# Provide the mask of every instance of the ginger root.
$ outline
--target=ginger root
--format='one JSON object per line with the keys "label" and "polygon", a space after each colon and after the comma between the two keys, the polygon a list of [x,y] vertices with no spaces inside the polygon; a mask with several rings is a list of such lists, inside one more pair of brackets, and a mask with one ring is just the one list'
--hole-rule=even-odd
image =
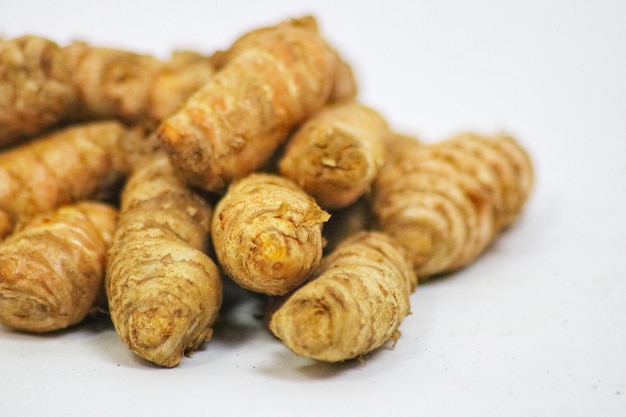
{"label": "ginger root", "polygon": [[107,250],[111,241],[117,218],[117,210],[107,204],[96,202],[81,202],[73,205],[63,206],[52,212],[39,215],[0,244],[0,322],[9,327],[19,330],[40,333],[62,329],[80,322],[91,312],[99,308],[98,300],[102,299]]}
{"label": "ginger root", "polygon": [[337,56],[320,35],[313,18],[281,22],[274,26],[255,30],[240,37],[223,55],[224,64],[208,82],[191,96],[179,111],[164,120],[157,131],[162,144],[180,175],[192,186],[215,192],[222,192],[229,183],[254,171],[270,158],[279,145],[285,140],[291,129],[322,107],[329,100],[337,73]]}
{"label": "ginger root", "polygon": [[279,163],[280,174],[291,179],[316,199],[317,203],[325,209],[338,209],[348,206],[369,191],[372,182],[385,160],[385,143],[391,132],[384,118],[377,112],[369,107],[354,101],[349,101],[328,106],[305,121],[292,136],[286,146],[285,152]]}
{"label": "ginger root", "polygon": [[52,210],[57,207],[84,199],[97,199],[106,197],[115,186],[127,176],[137,156],[142,153],[141,148],[152,148],[142,131],[127,128],[117,121],[104,121],[77,125],[73,125],[0,153],[0,239],[11,231],[19,223],[27,220],[34,215]]}
{"label": "ginger root", "polygon": [[337,246],[347,238],[360,232],[373,229],[375,225],[372,220],[373,218],[369,196],[365,195],[355,202],[346,207],[335,210],[329,210],[330,218],[323,228],[323,236],[326,242],[324,249],[325,254],[332,252]]}
{"label": "ginger root", "polygon": [[379,229],[395,237],[404,247],[412,261],[417,275],[423,280],[432,276],[453,271],[472,263],[503,228],[511,223],[521,211],[529,195],[533,181],[533,169],[528,155],[513,138],[505,135],[483,136],[468,133],[440,142],[416,147],[396,156],[394,160],[383,167],[374,184],[372,195],[373,209]]}
{"label": "ginger root", "polygon": [[65,48],[52,41],[38,36],[28,35],[16,39],[0,40],[0,149],[24,139],[39,135],[66,122],[83,122],[114,118],[130,124],[155,124],[175,112],[189,95],[209,80],[215,71],[212,59],[191,51],[174,51],[169,61],[162,61],[152,56],[120,49],[100,47],[81,42],[73,42]]}
{"label": "ginger root", "polygon": [[0,148],[13,144],[23,137],[38,134],[58,124],[68,113],[76,109],[77,95],[71,82],[72,72],[67,70],[70,66],[70,59],[65,50],[53,41],[32,35],[0,41]]}
{"label": "ginger root", "polygon": [[337,362],[360,357],[378,348],[391,339],[397,339],[401,322],[410,312],[409,296],[418,282],[401,248],[387,235],[376,231],[359,233],[347,239],[323,260],[313,277],[305,284],[287,296],[285,301],[274,311],[269,320],[269,328],[288,348],[298,355],[328,362]]}
{"label": "ginger root", "polygon": [[329,217],[328,213],[322,210],[309,195],[288,179],[275,175],[263,173],[254,173],[232,183],[225,194],[216,205],[211,231],[214,248],[220,264],[231,278],[241,286],[252,291],[273,295],[285,294],[303,282],[321,260],[323,246],[322,227]]}
{"label": "ginger root", "polygon": [[186,187],[175,175],[168,158],[162,154],[157,154],[138,165],[126,183],[122,192],[119,219],[109,254],[106,279],[106,289],[112,321],[122,341],[138,356],[164,367],[176,367],[185,355],[193,352],[212,337],[212,326],[217,317],[222,299],[222,284],[217,266],[207,254],[210,223],[212,208],[206,201]]}
{"label": "ginger root", "polygon": [[82,114],[72,114],[73,119],[87,120],[117,118],[127,123],[158,122],[174,113],[192,93],[206,83],[213,75],[215,70],[210,58],[191,51],[175,51],[169,61],[162,61],[152,56],[121,49],[100,47],[81,42],[75,42],[66,47],[66,52],[70,57],[73,86],[76,90],[81,104]]}

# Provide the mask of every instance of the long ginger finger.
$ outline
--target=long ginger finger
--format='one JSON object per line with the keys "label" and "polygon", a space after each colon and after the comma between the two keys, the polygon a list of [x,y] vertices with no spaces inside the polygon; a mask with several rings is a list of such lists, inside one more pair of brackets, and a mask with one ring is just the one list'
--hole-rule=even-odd
{"label": "long ginger finger", "polygon": [[78,103],[78,97],[71,82],[70,59],[65,50],[55,42],[38,36],[28,35],[22,37],[0,41],[0,148],[14,143],[23,137],[35,135],[56,125],[75,109]]}
{"label": "long ginger finger", "polygon": [[321,361],[336,362],[360,357],[378,348],[388,341],[399,337],[398,329],[402,321],[410,312],[409,296],[416,284],[416,278],[401,248],[387,235],[377,232],[361,232],[345,241],[323,260],[312,279],[289,295],[270,317],[269,328],[293,353]]}
{"label": "long ginger finger", "polygon": [[229,183],[255,170],[268,160],[293,127],[321,108],[328,100],[335,81],[337,57],[321,36],[315,24],[301,24],[297,19],[249,32],[241,37],[224,53],[225,64],[205,85],[192,95],[182,108],[163,122],[158,131],[162,143],[180,174],[190,185],[212,191],[223,191]]}
{"label": "long ginger finger", "polygon": [[0,213],[0,217],[8,218],[9,225],[4,226],[4,234],[8,233],[17,224],[35,215],[78,200],[102,197],[129,173],[135,154],[143,147],[151,148],[149,141],[144,141],[143,132],[126,128],[117,121],[104,121],[72,126],[58,131],[11,149],[0,154]]}
{"label": "long ginger finger", "polygon": [[30,332],[48,332],[65,328],[81,321],[92,311],[99,307],[97,301],[102,297],[106,255],[116,223],[117,210],[111,206],[95,202],[82,202],[74,205],[64,206],[52,212],[37,216],[21,229],[0,244],[0,322],[12,328]]}
{"label": "long ginger finger", "polygon": [[162,61],[152,56],[122,49],[99,47],[82,42],[75,42],[66,47],[67,53],[71,58],[72,83],[78,94],[83,112],[71,117],[82,119],[99,119],[118,118],[128,123],[149,122],[158,122],[175,112],[189,96],[208,81],[214,73],[214,66],[209,58],[190,51],[175,51],[170,61]]}
{"label": "long ginger finger", "polygon": [[321,260],[323,247],[322,226],[329,218],[328,213],[322,210],[309,195],[288,179],[274,175],[262,173],[253,173],[231,184],[227,191],[216,206],[211,230],[214,249],[220,264],[231,278],[241,286],[252,291],[273,295],[283,295],[304,281]]}
{"label": "long ginger finger", "polygon": [[76,122],[116,118],[128,123],[142,123],[155,124],[176,111],[189,96],[208,81],[214,73],[214,66],[211,58],[191,51],[174,51],[169,61],[163,61],[149,55],[121,49],[100,47],[81,42],[74,42],[65,47],[45,38],[31,35],[13,39],[0,41],[0,149],[21,139],[38,135],[69,121]]}
{"label": "long ginger finger", "polygon": [[463,134],[441,142],[420,146],[398,155],[392,162],[384,166],[374,184],[372,196],[373,208],[378,228],[395,237],[409,254],[417,274],[422,280],[467,266],[479,256],[505,226],[510,225],[520,213],[529,195],[533,180],[532,166],[529,157],[520,145],[511,138],[503,135],[483,136],[472,134]]}
{"label": "long ginger finger", "polygon": [[448,146],[462,149],[474,155],[484,161],[494,172],[500,189],[500,197],[496,204],[497,227],[501,229],[513,224],[521,212],[533,188],[534,176],[532,162],[526,150],[521,147],[511,136],[503,134],[492,136],[480,135],[468,132],[456,136],[447,141]]}
{"label": "long ginger finger", "polygon": [[293,180],[308,193],[313,196],[321,207],[328,209],[337,209],[348,206],[369,191],[372,182],[385,160],[385,143],[388,136],[392,134],[384,118],[373,109],[357,102],[349,101],[329,106],[312,116],[298,128],[287,144],[285,152],[279,163],[279,170],[282,175]]}
{"label": "long ginger finger", "polygon": [[119,221],[109,253],[106,281],[107,297],[112,320],[121,339],[135,354],[160,366],[169,367],[177,366],[185,355],[193,352],[212,337],[212,328],[222,301],[222,284],[217,266],[207,254],[209,232],[212,209],[208,203],[189,189],[176,177],[166,156],[158,154],[140,164],[128,180],[122,192]]}

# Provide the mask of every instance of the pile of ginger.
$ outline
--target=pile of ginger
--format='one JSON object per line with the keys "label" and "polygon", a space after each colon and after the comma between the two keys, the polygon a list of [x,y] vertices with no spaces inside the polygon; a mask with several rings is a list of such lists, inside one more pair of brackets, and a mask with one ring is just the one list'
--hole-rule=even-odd
{"label": "pile of ginger", "polygon": [[477,259],[497,236],[518,219],[533,187],[533,170],[529,156],[516,140],[505,134],[483,135],[469,132],[429,144],[395,130],[381,113],[359,101],[353,69],[325,39],[314,16],[303,16],[246,32],[225,49],[206,55],[192,51],[175,51],[168,61],[130,51],[94,46],[80,41],[64,46],[34,35],[0,41],[0,323],[19,332],[45,333],[71,327],[97,312],[109,315],[120,339],[139,357],[164,367],[174,367],[211,338],[222,307],[225,279],[263,298],[263,325],[293,353],[327,363],[357,359],[399,338],[401,321],[411,313],[411,295],[419,284],[464,268]]}

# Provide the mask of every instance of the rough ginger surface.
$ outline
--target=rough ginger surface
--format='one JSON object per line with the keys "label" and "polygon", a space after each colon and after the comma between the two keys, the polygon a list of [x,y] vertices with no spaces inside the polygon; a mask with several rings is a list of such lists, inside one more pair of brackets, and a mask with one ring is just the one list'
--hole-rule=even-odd
{"label": "rough ginger surface", "polygon": [[270,158],[279,145],[284,141],[292,128],[322,107],[329,99],[334,87],[337,68],[337,56],[320,35],[316,25],[306,25],[294,20],[253,31],[242,36],[225,53],[225,63],[205,85],[192,95],[179,111],[164,120],[158,131],[160,140],[178,172],[190,185],[210,191],[222,192],[229,183],[254,171]]}
{"label": "rough ginger surface", "polygon": [[273,295],[283,295],[304,281],[320,262],[323,248],[322,227],[330,216],[316,204],[314,200],[293,182],[280,176],[263,173],[254,173],[231,184],[227,192],[216,205],[212,226],[212,239],[219,262],[230,277],[241,286],[253,291]]}
{"label": "rough ginger surface", "polygon": [[103,285],[107,251],[111,242],[117,218],[117,211],[114,207],[98,202],[81,202],[73,205],[63,206],[52,212],[39,215],[0,244],[0,322],[14,329],[39,333],[62,329],[80,322],[91,312],[104,307],[101,303],[104,291]]}
{"label": "rough ginger surface", "polygon": [[139,165],[127,182],[122,193],[119,221],[109,253],[106,281],[106,290],[112,320],[121,339],[138,356],[164,367],[176,367],[185,355],[193,352],[213,335],[212,326],[217,317],[222,299],[222,284],[217,266],[207,254],[210,222],[212,208],[206,201],[190,190],[176,177],[166,155],[159,154]]}
{"label": "rough ginger surface", "polygon": [[378,348],[390,339],[399,337],[398,328],[403,320],[410,312],[409,296],[417,284],[417,280],[403,251],[389,236],[379,232],[361,232],[347,239],[324,259],[310,281],[290,294],[271,316],[269,323],[270,330],[294,353],[321,361],[337,362],[360,357]]}

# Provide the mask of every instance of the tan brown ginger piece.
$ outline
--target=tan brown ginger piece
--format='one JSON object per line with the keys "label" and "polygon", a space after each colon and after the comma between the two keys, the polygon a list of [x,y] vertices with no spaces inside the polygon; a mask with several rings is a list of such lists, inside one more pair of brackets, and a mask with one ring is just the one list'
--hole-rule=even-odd
{"label": "tan brown ginger piece", "polygon": [[279,163],[280,173],[295,182],[308,193],[314,197],[320,206],[326,209],[338,209],[348,206],[369,191],[372,182],[385,160],[385,144],[388,137],[392,134],[385,119],[374,109],[354,101],[350,101],[328,106],[305,121],[288,141],[285,152]]}
{"label": "tan brown ginger piece", "polygon": [[212,326],[217,317],[222,299],[222,284],[217,266],[208,255],[210,221],[212,209],[206,201],[186,187],[175,175],[167,157],[161,154],[148,159],[137,167],[123,189],[119,221],[109,253],[106,281],[106,290],[112,319],[119,336],[129,349],[140,357],[164,367],[176,367],[185,355],[190,355],[213,336]]}
{"label": "tan brown ginger piece", "polygon": [[103,284],[107,251],[111,241],[117,218],[117,210],[111,206],[96,202],[81,202],[73,205],[63,206],[52,212],[39,215],[0,244],[0,322],[9,327],[23,331],[40,333],[63,329],[80,322],[91,312],[104,307],[100,302],[103,298],[104,288]]}
{"label": "tan brown ginger piece", "polygon": [[347,239],[321,263],[311,280],[286,297],[285,301],[274,311],[269,320],[269,328],[288,348],[298,355],[326,362],[338,362],[360,357],[380,347],[390,340],[398,340],[400,323],[410,312],[409,296],[416,286],[417,280],[403,251],[388,235],[378,232],[361,232]]}
{"label": "tan brown ginger piece", "polygon": [[297,18],[273,26],[259,29],[244,34],[223,54],[225,63],[207,83],[189,98],[182,108],[163,122],[158,131],[162,143],[180,174],[190,185],[207,190],[221,192],[232,181],[253,172],[268,160],[294,127],[319,109],[328,101],[335,82],[337,56],[321,36],[314,19],[307,19],[313,23],[305,24]]}
{"label": "tan brown ginger piece", "polygon": [[117,121],[103,121],[70,126],[15,147],[0,154],[0,239],[9,232],[19,223],[25,221],[36,214],[49,211],[59,206],[86,199],[99,199],[109,197],[114,188],[128,175],[136,156],[142,152],[141,147],[152,148],[150,141],[145,138],[142,131],[127,128]]}
{"label": "tan brown ginger piece", "polygon": [[253,173],[232,183],[225,194],[216,205],[212,226],[212,236],[214,248],[220,264],[231,278],[241,286],[252,291],[273,295],[285,294],[303,282],[321,260],[323,247],[322,228],[330,216],[318,206],[315,201],[293,182],[280,176],[263,173]]}
{"label": "tan brown ginger piece", "polygon": [[512,138],[503,135],[483,136],[463,134],[444,141],[421,146],[396,157],[393,163],[386,164],[375,182],[372,195],[373,207],[378,227],[396,238],[409,254],[417,274],[423,280],[436,275],[453,271],[468,265],[478,257],[505,226],[510,224],[520,213],[529,195],[532,184],[532,166],[526,152]]}
{"label": "tan brown ginger piece", "polygon": [[65,50],[53,41],[35,35],[26,35],[15,39],[0,40],[0,148],[10,145],[26,137],[38,134],[56,125],[67,117],[68,113],[76,109],[78,104],[78,97],[71,82],[70,60]]}
{"label": "tan brown ginger piece", "polygon": [[87,120],[116,118],[131,124],[143,123],[152,124],[159,122],[179,109],[188,97],[207,82],[213,75],[215,70],[210,58],[191,51],[174,51],[169,61],[160,60],[153,56],[124,49],[101,47],[83,42],[73,42],[64,49],[70,60],[71,82],[77,93],[80,104],[80,112],[76,111],[68,116],[75,120]]}

